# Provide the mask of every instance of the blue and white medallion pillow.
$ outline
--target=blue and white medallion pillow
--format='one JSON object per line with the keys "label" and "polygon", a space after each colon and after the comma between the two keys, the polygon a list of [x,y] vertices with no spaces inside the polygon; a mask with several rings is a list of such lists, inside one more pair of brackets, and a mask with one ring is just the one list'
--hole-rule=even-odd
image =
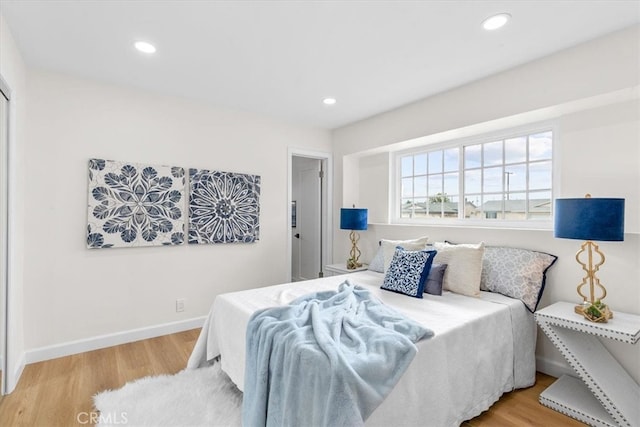
{"label": "blue and white medallion pillow", "polygon": [[426,280],[429,274],[436,251],[430,250],[407,251],[400,247],[396,247],[394,255],[386,272],[383,284],[380,288],[418,298],[423,298],[423,293]]}

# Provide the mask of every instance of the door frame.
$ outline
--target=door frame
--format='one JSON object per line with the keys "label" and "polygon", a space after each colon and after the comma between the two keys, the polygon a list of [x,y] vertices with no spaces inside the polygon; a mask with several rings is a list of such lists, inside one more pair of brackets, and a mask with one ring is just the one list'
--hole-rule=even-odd
{"label": "door frame", "polygon": [[322,160],[324,163],[324,181],[323,192],[326,196],[326,203],[322,203],[323,219],[321,236],[323,249],[322,254],[323,264],[329,264],[328,260],[332,260],[332,243],[333,217],[332,213],[333,193],[333,165],[331,153],[325,152],[302,149],[293,147],[288,147],[287,182],[287,215],[286,219],[287,239],[287,260],[286,264],[287,268],[287,282],[291,282],[292,262],[292,240],[293,234],[291,224],[292,211],[291,209],[292,201],[293,161],[293,157],[302,157]]}
{"label": "door frame", "polygon": [[0,368],[1,372],[0,389],[0,395],[8,394],[10,383],[12,390],[17,381],[13,372],[9,372],[8,353],[9,309],[9,302],[10,270],[11,260],[10,256],[12,247],[11,240],[10,215],[12,203],[10,198],[11,178],[12,173],[10,156],[12,155],[10,148],[14,133],[13,124],[13,93],[4,78],[0,74],[0,89],[7,99],[6,126],[7,137],[4,145],[0,147],[2,164],[0,168],[2,175],[0,193],[0,233],[3,237],[0,241],[0,314],[2,318],[0,332]]}

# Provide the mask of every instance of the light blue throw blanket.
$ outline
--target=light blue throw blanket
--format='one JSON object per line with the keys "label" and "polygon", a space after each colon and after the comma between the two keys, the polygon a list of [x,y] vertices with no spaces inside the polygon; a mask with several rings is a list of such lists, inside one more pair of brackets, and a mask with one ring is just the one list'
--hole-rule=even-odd
{"label": "light blue throw blanket", "polygon": [[345,281],[337,291],[322,291],[300,297],[288,305],[259,311],[252,316],[247,327],[243,420],[244,427],[267,426],[362,426],[364,421],[386,397],[401,377],[417,352],[415,342],[432,336],[433,332],[405,317],[372,296],[369,291]]}

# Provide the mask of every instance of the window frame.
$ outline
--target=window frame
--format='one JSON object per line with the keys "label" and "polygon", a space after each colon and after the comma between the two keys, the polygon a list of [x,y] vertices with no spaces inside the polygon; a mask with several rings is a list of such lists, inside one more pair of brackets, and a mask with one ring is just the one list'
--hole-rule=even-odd
{"label": "window frame", "polygon": [[[489,228],[540,229],[553,230],[553,204],[556,194],[560,194],[559,169],[560,160],[558,155],[559,151],[560,137],[557,121],[546,121],[521,126],[513,127],[471,136],[424,144],[407,149],[394,151],[390,157],[390,172],[391,190],[389,194],[389,216],[392,224],[417,225],[458,226]],[[458,218],[435,218],[431,217],[409,218],[401,218],[402,194],[402,174],[401,161],[403,157],[458,147],[458,200],[459,206],[464,203],[464,147],[513,138],[533,135],[551,130],[553,136],[551,166],[551,214],[548,219],[502,219],[468,218],[460,217],[464,212],[458,214]],[[525,165],[531,164],[528,157]],[[504,157],[502,165],[504,168]]]}

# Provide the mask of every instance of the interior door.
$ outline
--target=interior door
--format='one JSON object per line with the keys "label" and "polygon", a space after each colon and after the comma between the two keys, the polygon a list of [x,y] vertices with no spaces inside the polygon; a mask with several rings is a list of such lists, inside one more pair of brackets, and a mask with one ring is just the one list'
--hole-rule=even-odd
{"label": "interior door", "polygon": [[293,157],[292,168],[292,209],[295,213],[292,219],[292,234],[291,273],[292,281],[305,280],[319,277],[322,263],[321,221],[322,217],[321,212],[322,207],[321,194],[321,176],[320,176],[322,160],[313,158],[299,157]]}
{"label": "interior door", "polygon": [[310,167],[304,168],[301,172],[301,191],[297,210],[298,216],[300,256],[300,278],[304,280],[313,278],[317,278],[321,270],[320,259],[320,160],[314,159],[309,159],[312,160]]}

